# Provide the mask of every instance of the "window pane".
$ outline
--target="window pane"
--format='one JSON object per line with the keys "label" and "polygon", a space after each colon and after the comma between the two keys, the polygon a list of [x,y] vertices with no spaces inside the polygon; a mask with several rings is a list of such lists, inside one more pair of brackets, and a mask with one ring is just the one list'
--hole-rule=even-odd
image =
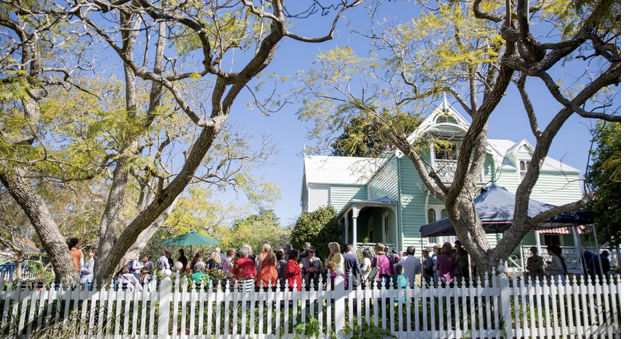
{"label": "window pane", "polygon": [[435,222],[436,220],[436,214],[434,209],[429,209],[427,213],[427,219],[428,223]]}
{"label": "window pane", "polygon": [[441,218],[449,217],[448,216],[448,214],[446,209],[442,209],[441,214]]}

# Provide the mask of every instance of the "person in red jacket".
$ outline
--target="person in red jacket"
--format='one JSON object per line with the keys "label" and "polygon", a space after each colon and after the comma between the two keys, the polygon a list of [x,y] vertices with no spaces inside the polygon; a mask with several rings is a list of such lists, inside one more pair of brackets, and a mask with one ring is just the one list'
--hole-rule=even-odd
{"label": "person in red jacket", "polygon": [[243,247],[238,254],[242,257],[236,261],[232,270],[233,275],[234,279],[238,280],[238,286],[240,290],[247,292],[251,291],[253,287],[254,278],[257,274],[254,261],[248,258],[249,250]]}
{"label": "person in red jacket", "polygon": [[301,291],[301,269],[297,262],[299,255],[299,250],[294,249],[289,252],[289,258],[288,262],[286,266],[286,274],[287,284],[292,291],[296,285],[296,291]]}

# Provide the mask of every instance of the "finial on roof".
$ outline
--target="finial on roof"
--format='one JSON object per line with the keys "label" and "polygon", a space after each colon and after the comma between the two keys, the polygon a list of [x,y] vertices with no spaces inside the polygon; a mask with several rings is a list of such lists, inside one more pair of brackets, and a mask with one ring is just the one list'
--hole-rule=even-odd
{"label": "finial on roof", "polygon": [[446,111],[447,110],[449,106],[447,102],[446,93],[447,92],[443,92],[443,111]]}

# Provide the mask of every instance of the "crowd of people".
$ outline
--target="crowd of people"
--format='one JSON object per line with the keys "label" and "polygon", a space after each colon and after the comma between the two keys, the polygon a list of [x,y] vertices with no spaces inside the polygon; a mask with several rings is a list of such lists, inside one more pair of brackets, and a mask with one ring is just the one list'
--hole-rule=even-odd
{"label": "crowd of people", "polygon": [[[231,247],[222,255],[220,248],[215,248],[205,262],[202,251],[196,252],[192,259],[187,258],[183,249],[179,250],[176,262],[169,251],[163,251],[154,266],[151,255],[145,255],[141,262],[137,254],[117,275],[116,282],[131,290],[140,288],[153,273],[159,273],[164,277],[176,278],[186,276],[194,283],[237,283],[240,290],[246,291],[285,288],[292,290],[316,289],[328,279],[333,283],[336,277],[343,277],[346,288],[371,285],[383,288],[393,286],[414,286],[417,282],[435,286],[442,285],[459,286],[470,281],[469,276],[475,277],[475,265],[469,261],[469,255],[458,240],[453,246],[449,243],[422,251],[422,261],[415,256],[416,246],[410,246],[400,254],[393,250],[389,254],[387,247],[381,243],[374,246],[372,251],[367,247],[362,249],[360,261],[353,244],[347,245],[343,254],[338,243],[332,242],[328,245],[329,255],[324,262],[315,255],[315,249],[308,241],[301,252],[288,244],[275,252],[269,243],[264,243],[256,256],[248,244],[237,250]],[[532,254],[526,261],[526,274],[533,279],[543,278],[544,274],[563,280],[567,270],[566,263],[562,255],[562,249],[556,245],[548,245],[547,250],[552,259],[545,262],[535,247],[529,248]],[[72,238],[68,245],[82,284],[90,288],[93,279],[95,251],[89,249],[85,254],[77,248],[79,240]],[[598,256],[584,249],[583,256],[584,275],[593,279],[597,275],[606,274],[610,268],[607,250]]]}
{"label": "crowd of people", "polygon": [[[557,283],[558,280],[565,284],[564,276],[568,273],[566,262],[563,256],[561,247],[557,245],[547,245],[547,252],[551,257],[551,261],[544,261],[543,257],[539,256],[537,247],[534,246],[530,248],[531,256],[526,259],[526,275],[532,279],[543,279],[545,274],[553,277]],[[600,255],[596,255],[590,251],[584,248],[582,254],[582,265],[584,278],[593,280],[598,276],[600,281],[602,275],[608,274],[610,270],[609,252],[604,250]]]}

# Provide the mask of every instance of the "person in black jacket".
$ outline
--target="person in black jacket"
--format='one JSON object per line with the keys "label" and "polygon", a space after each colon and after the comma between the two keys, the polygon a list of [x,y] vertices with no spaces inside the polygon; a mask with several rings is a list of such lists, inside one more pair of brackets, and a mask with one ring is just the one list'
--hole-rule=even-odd
{"label": "person in black jacket", "polygon": [[352,287],[355,288],[358,286],[359,280],[362,276],[361,273],[360,264],[358,258],[354,253],[354,246],[351,244],[349,244],[346,249],[346,253],[343,255],[345,268],[346,280],[349,282],[351,276],[353,280],[352,283]]}

